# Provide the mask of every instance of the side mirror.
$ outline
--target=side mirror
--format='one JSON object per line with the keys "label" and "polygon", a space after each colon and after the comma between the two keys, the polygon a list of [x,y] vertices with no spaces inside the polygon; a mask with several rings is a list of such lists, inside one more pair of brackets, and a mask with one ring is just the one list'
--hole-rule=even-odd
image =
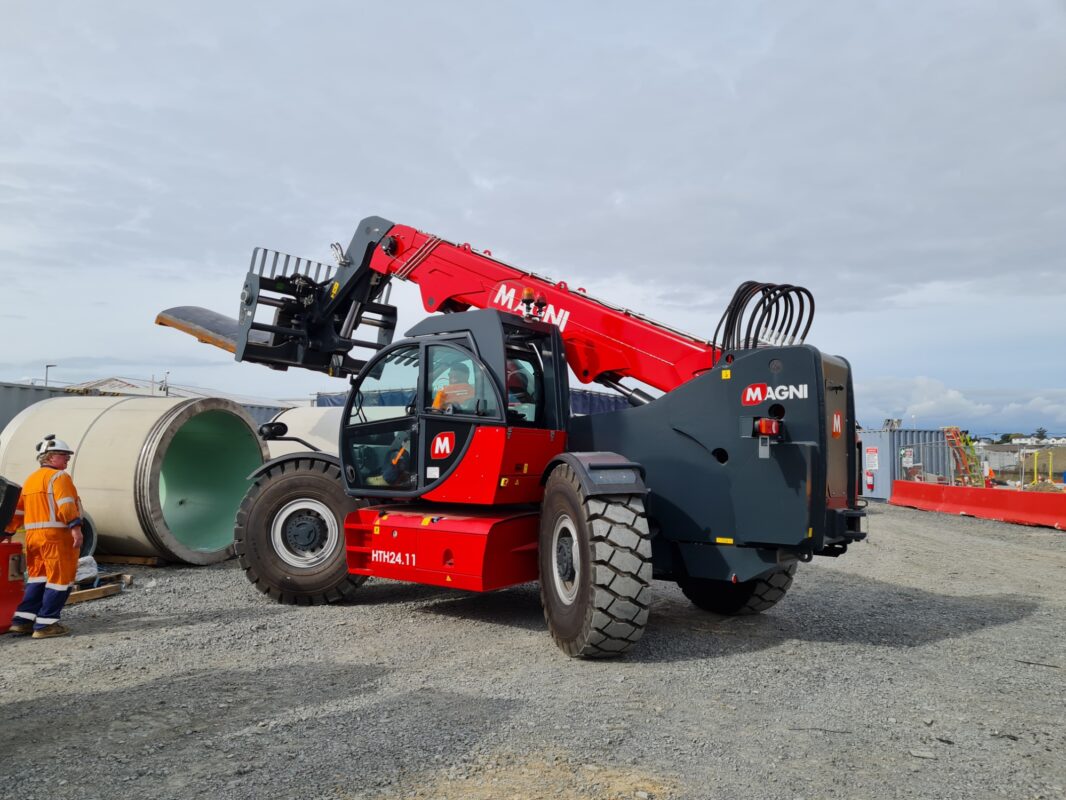
{"label": "side mirror", "polygon": [[258,432],[261,438],[268,441],[276,439],[287,435],[288,431],[287,425],[283,422],[268,422],[259,427]]}

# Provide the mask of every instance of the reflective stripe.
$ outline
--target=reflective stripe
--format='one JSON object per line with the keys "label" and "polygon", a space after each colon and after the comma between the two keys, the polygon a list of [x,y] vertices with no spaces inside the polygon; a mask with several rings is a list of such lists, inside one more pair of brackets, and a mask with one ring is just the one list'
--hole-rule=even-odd
{"label": "reflective stripe", "polygon": [[75,498],[70,497],[68,498],[64,498],[58,501],[58,505],[61,506],[69,504],[72,504],[76,502]]}
{"label": "reflective stripe", "polygon": [[59,477],[63,474],[61,471],[57,471],[50,479],[48,485],[47,494],[50,516],[49,521],[54,522],[58,522],[54,491],[54,484]]}
{"label": "reflective stripe", "polygon": [[28,577],[26,580],[27,583],[47,583],[47,576],[40,576],[38,577]]}
{"label": "reflective stripe", "polygon": [[60,620],[57,618],[51,618],[37,617],[35,622],[39,625],[47,625],[54,624]]}
{"label": "reflective stripe", "polygon": [[58,584],[50,583],[46,582],[46,589],[57,591],[66,591],[71,588],[71,584]]}
{"label": "reflective stripe", "polygon": [[32,523],[26,524],[24,527],[26,531],[32,530],[49,528],[47,529],[57,529],[66,530],[66,525],[57,521],[49,521],[51,522]]}
{"label": "reflective stripe", "polygon": [[25,512],[22,510],[17,510],[14,512],[14,516],[24,516]]}
{"label": "reflective stripe", "polygon": [[33,621],[37,619],[37,615],[29,612],[16,611],[14,614],[14,617],[28,620]]}

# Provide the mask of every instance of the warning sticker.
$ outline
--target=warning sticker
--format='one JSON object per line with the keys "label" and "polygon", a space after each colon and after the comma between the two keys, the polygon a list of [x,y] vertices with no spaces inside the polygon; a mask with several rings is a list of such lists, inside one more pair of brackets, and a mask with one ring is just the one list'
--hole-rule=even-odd
{"label": "warning sticker", "polygon": [[867,447],[865,451],[865,469],[872,471],[877,471],[879,468],[879,455],[877,447]]}

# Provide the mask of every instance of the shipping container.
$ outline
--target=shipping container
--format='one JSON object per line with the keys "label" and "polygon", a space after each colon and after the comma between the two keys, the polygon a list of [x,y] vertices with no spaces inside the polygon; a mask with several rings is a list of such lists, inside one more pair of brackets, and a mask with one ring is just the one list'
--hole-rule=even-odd
{"label": "shipping container", "polygon": [[883,500],[891,499],[892,481],[909,479],[928,480],[942,475],[949,482],[953,474],[953,466],[944,430],[900,429],[864,430],[859,431],[861,439],[860,481],[864,498]]}
{"label": "shipping container", "polygon": [[0,432],[4,429],[11,420],[21,411],[37,402],[65,394],[62,387],[50,387],[20,383],[12,383],[0,382]]}

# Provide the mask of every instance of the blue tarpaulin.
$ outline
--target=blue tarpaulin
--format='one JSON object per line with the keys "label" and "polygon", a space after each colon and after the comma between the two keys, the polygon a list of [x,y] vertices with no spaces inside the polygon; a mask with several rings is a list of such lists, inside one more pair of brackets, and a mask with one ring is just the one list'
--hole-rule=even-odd
{"label": "blue tarpaulin", "polygon": [[577,389],[571,389],[570,393],[571,403],[571,413],[577,415],[585,415],[609,412],[629,408],[629,402],[621,395]]}

